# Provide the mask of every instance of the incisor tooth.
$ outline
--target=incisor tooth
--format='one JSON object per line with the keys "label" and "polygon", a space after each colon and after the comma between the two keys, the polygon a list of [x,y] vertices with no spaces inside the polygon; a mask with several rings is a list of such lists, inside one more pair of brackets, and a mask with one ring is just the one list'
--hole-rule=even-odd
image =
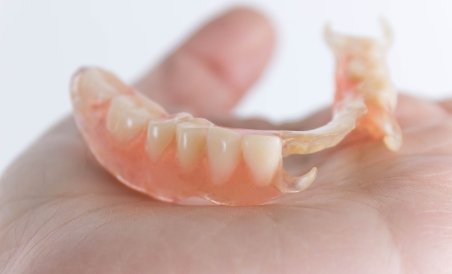
{"label": "incisor tooth", "polygon": [[282,153],[282,146],[280,138],[276,136],[256,135],[247,135],[242,138],[242,148],[244,159],[255,179],[255,183],[262,186],[268,185],[271,181],[281,161]]}
{"label": "incisor tooth", "polygon": [[203,154],[205,147],[206,138],[208,127],[206,126],[202,126],[189,122],[178,123],[176,130],[177,140],[177,147],[178,151],[177,155],[181,167],[187,171],[189,171],[196,167],[200,160]]}
{"label": "incisor tooth", "polygon": [[107,116],[107,128],[119,141],[124,142],[129,141],[138,135],[140,131],[144,129],[147,123],[151,116],[145,109],[141,108],[137,108],[131,99],[127,96],[122,95],[114,98],[111,103]]}
{"label": "incisor tooth", "polygon": [[164,151],[172,141],[174,137],[176,129],[176,125],[178,121],[175,118],[170,120],[158,121],[150,121],[148,125],[147,140],[147,150],[148,154],[153,160],[157,160]]}
{"label": "incisor tooth", "polygon": [[208,160],[213,182],[219,184],[227,180],[234,170],[238,163],[240,154],[240,135],[234,131],[218,127],[213,127],[209,129],[207,144]]}

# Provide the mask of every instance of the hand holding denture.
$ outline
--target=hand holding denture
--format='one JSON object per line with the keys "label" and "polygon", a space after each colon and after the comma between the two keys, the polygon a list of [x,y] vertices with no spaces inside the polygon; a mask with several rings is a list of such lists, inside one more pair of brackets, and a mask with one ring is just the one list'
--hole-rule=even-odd
{"label": "hand holding denture", "polygon": [[[0,273],[78,273],[347,273],[449,273],[452,268],[452,141],[452,99],[438,101],[401,94],[397,97],[385,64],[390,38],[376,39],[353,37],[326,30],[326,38],[336,60],[336,93],[333,105],[305,119],[279,127],[272,127],[261,121],[228,119],[231,110],[260,75],[268,61],[273,48],[274,34],[268,20],[256,11],[240,8],[228,12],[200,29],[132,88],[105,70],[94,68],[82,69],[73,80],[72,96],[77,127],[72,116],[66,117],[38,139],[9,167],[0,180]],[[177,203],[191,204],[264,205],[260,206],[181,206]],[[213,112],[227,116],[224,120],[209,116]],[[291,167],[308,175],[294,176]],[[217,126],[201,117],[216,121]],[[424,65],[414,57],[413,63]]]}

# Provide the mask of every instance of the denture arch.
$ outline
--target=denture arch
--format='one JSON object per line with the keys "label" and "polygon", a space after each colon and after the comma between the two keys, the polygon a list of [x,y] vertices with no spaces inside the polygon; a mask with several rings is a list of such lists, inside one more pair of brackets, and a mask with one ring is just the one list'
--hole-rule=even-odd
{"label": "denture arch", "polygon": [[71,95],[76,122],[91,151],[102,166],[127,186],[162,201],[184,204],[195,202],[231,205],[252,205],[269,203],[286,193],[295,193],[307,189],[314,181],[318,172],[315,166],[302,176],[291,176],[283,168],[283,158],[295,154],[312,154],[337,145],[351,132],[356,129],[377,140],[381,138],[390,150],[398,150],[402,142],[401,131],[394,116],[397,94],[390,81],[385,59],[389,39],[377,40],[340,34],[326,28],[326,39],[334,54],[336,61],[336,90],[332,121],[316,129],[305,131],[249,130],[221,127],[205,119],[186,113],[169,114],[163,107],[122,82],[110,72],[99,68],[84,68],[73,77]]}

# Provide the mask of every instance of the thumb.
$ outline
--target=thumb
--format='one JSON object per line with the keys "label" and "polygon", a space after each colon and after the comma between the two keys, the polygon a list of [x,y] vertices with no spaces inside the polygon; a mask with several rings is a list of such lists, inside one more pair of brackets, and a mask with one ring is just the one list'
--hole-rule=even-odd
{"label": "thumb", "polygon": [[235,8],[220,16],[201,28],[159,65],[138,81],[136,87],[171,111],[187,111],[200,115],[213,115],[217,116],[229,112],[257,79],[268,62],[274,45],[274,35],[272,27],[266,18],[258,12],[244,8]]}

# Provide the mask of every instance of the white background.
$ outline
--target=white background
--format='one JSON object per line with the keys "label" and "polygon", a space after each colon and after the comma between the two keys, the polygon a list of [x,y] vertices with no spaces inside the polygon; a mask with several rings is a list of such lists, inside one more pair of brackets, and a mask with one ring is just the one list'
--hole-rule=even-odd
{"label": "white background", "polygon": [[451,95],[452,81],[452,0],[419,1],[415,0],[301,0],[297,1],[281,0],[228,1],[224,0],[155,1],[135,0],[120,1],[104,0],[0,0],[0,172],[22,150],[49,126],[71,110],[68,95],[68,85],[71,74],[80,66],[90,64],[103,66],[112,70],[128,81],[133,81],[142,72],[156,63],[202,22],[229,7],[239,4],[258,7],[271,18],[278,32],[278,47],[270,68],[238,110],[240,114],[263,114],[277,120],[304,114],[330,101],[332,89],[332,57],[323,43],[322,28],[327,21],[331,21],[335,27],[349,32],[379,35],[378,18],[382,14],[390,21],[395,33],[395,44],[391,52],[389,61],[395,83],[401,88],[415,94],[437,98]]}

